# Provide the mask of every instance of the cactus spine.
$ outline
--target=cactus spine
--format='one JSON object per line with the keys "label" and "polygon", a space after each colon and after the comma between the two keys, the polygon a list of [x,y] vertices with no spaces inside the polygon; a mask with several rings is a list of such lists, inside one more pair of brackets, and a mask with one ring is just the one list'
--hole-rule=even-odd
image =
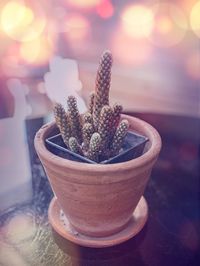
{"label": "cactus spine", "polygon": [[83,136],[84,150],[87,150],[89,148],[90,140],[94,131],[93,125],[90,123],[85,123],[83,126]]}
{"label": "cactus spine", "polygon": [[68,108],[69,118],[71,127],[72,137],[73,135],[77,139],[79,143],[82,143],[82,131],[81,127],[80,116],[77,106],[77,102],[75,97],[73,96],[69,96],[67,100]]}
{"label": "cactus spine", "polygon": [[107,150],[109,142],[110,137],[110,133],[112,122],[112,114],[113,116],[112,108],[110,106],[106,105],[102,108],[100,115],[98,130],[99,133],[102,139],[102,152]]}
{"label": "cactus spine", "polygon": [[92,92],[89,97],[89,112],[92,116],[93,112],[94,104],[95,96],[95,92]]}
{"label": "cactus spine", "polygon": [[116,128],[119,123],[120,119],[120,114],[121,114],[123,109],[122,105],[119,104],[115,104],[113,107],[113,127]]}
{"label": "cactus spine", "polygon": [[122,144],[126,135],[128,131],[129,126],[129,122],[126,120],[122,120],[117,128],[115,133],[113,139],[111,146],[111,155],[113,156],[117,155],[122,147]]}
{"label": "cactus spine", "polygon": [[109,93],[111,78],[112,57],[112,55],[109,51],[105,51],[102,55],[102,56],[99,63],[99,67],[97,72],[95,88],[94,106],[93,113],[93,118],[95,130],[97,130],[99,122],[99,118],[101,110],[104,105],[109,105]]}
{"label": "cactus spine", "polygon": [[110,136],[110,141],[112,142],[113,137],[118,125],[120,121],[120,116],[122,112],[123,107],[121,107],[123,106],[119,104],[115,104],[113,107],[113,116]]}
{"label": "cactus spine", "polygon": [[82,149],[77,140],[75,137],[70,137],[69,142],[69,146],[70,150],[78,154],[83,155],[83,153]]}
{"label": "cactus spine", "polygon": [[101,147],[102,141],[101,137],[99,133],[95,132],[92,136],[90,141],[89,148],[87,156],[88,158],[94,161],[99,162],[99,158]]}
{"label": "cactus spine", "polygon": [[83,116],[83,123],[88,123],[93,124],[93,118],[91,113],[90,112],[86,112]]}
{"label": "cactus spine", "polygon": [[68,142],[71,135],[71,130],[68,116],[65,111],[61,104],[56,103],[54,107],[54,114],[56,122],[57,125],[60,131],[64,142],[67,147],[69,147]]}

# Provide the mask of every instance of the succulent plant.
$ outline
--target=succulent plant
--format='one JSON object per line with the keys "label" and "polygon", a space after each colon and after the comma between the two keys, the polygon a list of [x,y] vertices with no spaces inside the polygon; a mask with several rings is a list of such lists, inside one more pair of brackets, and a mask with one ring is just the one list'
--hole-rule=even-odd
{"label": "succulent plant", "polygon": [[66,113],[61,104],[56,104],[54,108],[54,112],[56,123],[61,133],[65,145],[72,151],[96,162],[100,162],[118,154],[122,148],[123,142],[129,127],[129,124],[127,120],[122,120],[120,123],[120,116],[122,111],[122,107],[120,104],[116,104],[112,107],[109,106],[109,93],[111,78],[112,55],[109,51],[105,51],[102,55],[100,60],[96,78],[95,89],[90,95],[88,107],[88,111],[82,115],[80,115],[77,107],[77,102],[75,96],[69,96],[67,100],[68,109]]}

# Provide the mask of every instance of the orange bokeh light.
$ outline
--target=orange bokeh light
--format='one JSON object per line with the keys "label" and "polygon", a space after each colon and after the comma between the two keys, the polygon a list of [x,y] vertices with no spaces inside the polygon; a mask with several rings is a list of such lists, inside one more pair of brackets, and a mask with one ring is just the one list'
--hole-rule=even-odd
{"label": "orange bokeh light", "polygon": [[165,34],[169,33],[172,29],[173,26],[169,18],[165,16],[158,18],[157,24],[157,28],[160,33]]}
{"label": "orange bokeh light", "polygon": [[68,38],[73,39],[82,39],[85,37],[86,37],[89,32],[90,26],[89,22],[84,16],[77,14],[72,14],[68,17],[67,18],[65,23],[65,27],[64,27]]}
{"label": "orange bokeh light", "polygon": [[23,5],[23,1],[10,1],[2,8],[1,17],[1,26],[4,32],[11,38],[18,41],[24,42],[33,40],[40,36],[44,29],[46,24],[46,20],[44,16],[37,16],[36,18],[36,15],[32,9],[24,4]]}
{"label": "orange bokeh light", "polygon": [[152,52],[151,45],[144,39],[134,39],[134,40],[128,36],[122,31],[117,31],[114,35],[112,39],[112,45],[111,43],[113,55],[120,63],[127,65],[139,65],[143,64],[149,60]]}
{"label": "orange bokeh light", "polygon": [[37,65],[41,65],[47,63],[51,57],[53,53],[53,48],[45,37],[41,37],[31,42],[22,43],[20,47],[20,56],[22,60],[28,63]]}
{"label": "orange bokeh light", "polygon": [[199,38],[200,36],[200,1],[198,1],[193,7],[191,11],[190,18],[190,24],[193,31]]}
{"label": "orange bokeh light", "polygon": [[80,8],[92,8],[98,5],[99,3],[100,5],[101,0],[66,0],[67,3],[75,7]]}
{"label": "orange bokeh light", "polygon": [[152,11],[148,8],[144,6],[140,5],[132,5],[127,7],[126,7],[122,14],[121,19],[122,17],[122,27],[124,31],[127,35],[131,37],[138,38],[148,37],[151,33],[153,29],[154,25],[154,19]]}
{"label": "orange bokeh light", "polygon": [[187,20],[185,16],[183,11],[178,7],[176,5],[165,2],[166,3],[155,4],[152,8],[155,20],[155,24],[152,33],[149,37],[149,38],[155,45],[165,47],[169,47],[177,44],[182,40],[185,35],[187,28]]}
{"label": "orange bokeh light", "polygon": [[190,15],[190,13],[192,9],[192,8],[195,4],[197,1],[198,0],[179,0],[176,2],[179,7],[181,7],[186,15]]}

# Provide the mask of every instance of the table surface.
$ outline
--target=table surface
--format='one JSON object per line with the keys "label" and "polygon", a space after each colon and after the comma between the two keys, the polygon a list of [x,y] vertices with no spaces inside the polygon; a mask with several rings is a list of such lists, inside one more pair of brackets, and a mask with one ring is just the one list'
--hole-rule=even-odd
{"label": "table surface", "polygon": [[95,266],[130,265],[164,266],[175,265],[187,266],[200,265],[199,226],[200,211],[199,192],[199,164],[198,160],[199,150],[199,119],[195,118],[153,114],[134,114],[155,126],[162,136],[163,146],[159,159],[153,171],[144,195],[149,205],[149,216],[147,224],[137,236],[126,242],[117,246],[101,249],[81,247],[61,238],[51,230],[47,217],[48,206],[53,194],[45,174],[33,147],[33,136],[43,122],[43,118],[28,120],[26,124],[30,153],[33,181],[33,198],[31,203],[11,208],[0,216],[0,266],[19,266],[46,265],[50,266],[75,265]]}

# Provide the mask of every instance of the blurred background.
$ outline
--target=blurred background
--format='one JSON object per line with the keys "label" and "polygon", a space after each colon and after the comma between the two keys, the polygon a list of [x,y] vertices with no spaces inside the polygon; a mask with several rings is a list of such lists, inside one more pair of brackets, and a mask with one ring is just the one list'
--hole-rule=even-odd
{"label": "blurred background", "polygon": [[[114,60],[112,72],[111,101],[122,103],[126,112],[146,120],[158,129],[162,137],[163,147],[160,156],[145,194],[150,207],[150,214],[146,237],[138,249],[129,243],[130,247],[111,251],[111,261],[106,261],[102,250],[99,255],[74,248],[78,258],[85,255],[99,260],[101,264],[86,261],[84,265],[188,265],[200,265],[192,262],[199,250],[198,232],[199,226],[199,161],[200,73],[200,1],[188,0],[145,1],[111,0],[0,0],[0,185],[0,265],[10,266],[45,265],[66,265],[65,261],[76,260],[62,253],[54,243],[47,220],[47,209],[53,194],[35,151],[33,143],[35,132],[52,117],[52,101],[64,100],[68,94],[73,92],[82,96],[79,100],[83,111],[85,107],[83,102],[94,88],[96,71],[101,53],[107,48],[112,52]],[[144,264],[135,262],[137,256]],[[82,262],[74,262],[73,265],[83,265]]]}
{"label": "blurred background", "polygon": [[[28,117],[37,117],[48,113],[51,109],[51,103],[46,95],[46,89],[43,80],[44,74],[49,71],[49,61],[55,56],[77,60],[80,76],[83,86],[80,92],[84,99],[94,89],[95,75],[100,55],[104,49],[112,50],[114,60],[111,96],[113,102],[120,101],[127,111],[185,115],[190,116],[199,116],[200,45],[199,41],[200,35],[200,1],[188,0],[160,1],[148,0],[144,1],[94,0],[18,0],[12,1],[0,0],[0,68],[1,86],[0,90],[5,99],[7,94],[4,90],[4,81],[10,78],[18,78],[23,83],[28,105]],[[1,103],[1,113],[8,109],[12,114],[12,107],[3,108]],[[59,92],[59,87],[55,87],[55,94]]]}

